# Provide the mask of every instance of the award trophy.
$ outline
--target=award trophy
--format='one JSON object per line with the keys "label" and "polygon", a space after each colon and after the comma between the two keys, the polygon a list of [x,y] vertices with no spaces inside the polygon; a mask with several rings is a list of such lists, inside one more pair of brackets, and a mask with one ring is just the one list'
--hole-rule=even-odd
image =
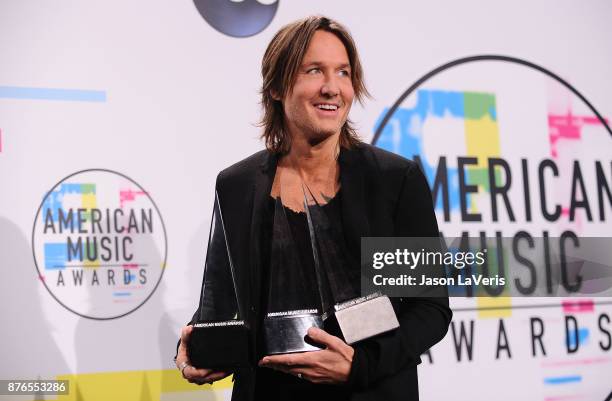
{"label": "award trophy", "polygon": [[358,280],[350,275],[354,270],[350,268],[349,254],[343,245],[344,239],[340,229],[342,221],[334,221],[304,183],[303,188],[310,235],[315,255],[315,265],[318,277],[322,287],[329,290],[320,292],[327,298],[322,302],[324,309],[323,317],[325,330],[332,334],[340,337],[348,344],[353,344],[357,342],[398,328],[399,324],[392,305],[388,297],[376,292],[360,298]]}
{"label": "award trophy", "polygon": [[219,201],[218,194],[215,192],[215,199],[207,249],[198,314],[190,339],[188,350],[191,363],[194,367],[211,369],[244,367],[248,366],[251,359],[249,343],[249,328],[243,319],[246,317],[239,293],[234,267],[228,243]]}
{"label": "award trophy", "polygon": [[[311,327],[323,327],[321,315],[321,298],[317,286],[318,282],[312,263],[307,262],[313,258],[305,213],[288,208],[286,201],[288,198],[285,192],[286,186],[281,184],[279,196],[274,199],[274,206],[269,269],[267,307],[263,324],[266,355],[293,353],[319,350],[322,348],[308,339],[307,330]],[[298,202],[294,204],[294,208],[303,209],[299,195]],[[283,176],[278,180],[283,182]]]}

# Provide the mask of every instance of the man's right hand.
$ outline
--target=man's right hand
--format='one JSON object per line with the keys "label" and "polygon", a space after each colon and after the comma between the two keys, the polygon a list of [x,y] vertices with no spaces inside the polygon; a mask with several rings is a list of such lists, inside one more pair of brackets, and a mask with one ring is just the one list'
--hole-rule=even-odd
{"label": "man's right hand", "polygon": [[193,329],[193,326],[184,326],[181,331],[181,339],[176,359],[176,367],[180,370],[183,377],[191,383],[194,383],[199,385],[206,384],[210,384],[216,381],[224,378],[231,374],[231,372],[215,371],[211,369],[197,369],[191,365],[188,355],[188,346],[189,338]]}

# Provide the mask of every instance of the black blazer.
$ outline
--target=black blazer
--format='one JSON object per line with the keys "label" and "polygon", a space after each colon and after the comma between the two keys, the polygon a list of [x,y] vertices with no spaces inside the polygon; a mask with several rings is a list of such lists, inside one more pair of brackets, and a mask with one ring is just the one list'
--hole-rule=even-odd
{"label": "black blazer", "polygon": [[[339,156],[343,228],[349,250],[358,261],[360,257],[360,238],[367,236],[435,236],[439,234],[430,191],[425,177],[415,163],[396,155],[366,144],[361,144],[350,149],[341,148]],[[398,330],[354,345],[355,353],[347,386],[351,388],[353,400],[418,400],[417,366],[420,362],[420,355],[442,339],[446,334],[452,315],[447,298],[392,299],[400,325]],[[252,332],[257,333],[260,320],[261,259],[260,238],[262,220],[276,171],[277,156],[263,150],[224,170],[218,175],[216,186],[239,289]],[[256,369],[252,368],[235,372],[232,400],[252,400]],[[256,349],[257,342],[253,333],[252,346]]]}

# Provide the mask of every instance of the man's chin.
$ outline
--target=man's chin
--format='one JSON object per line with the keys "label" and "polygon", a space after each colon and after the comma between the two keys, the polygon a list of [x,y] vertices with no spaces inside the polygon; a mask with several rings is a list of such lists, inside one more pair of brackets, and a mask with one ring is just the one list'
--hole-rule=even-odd
{"label": "man's chin", "polygon": [[318,130],[314,132],[312,132],[309,136],[308,141],[310,145],[316,145],[322,142],[335,135],[340,131],[338,130],[333,130],[329,129],[331,130]]}

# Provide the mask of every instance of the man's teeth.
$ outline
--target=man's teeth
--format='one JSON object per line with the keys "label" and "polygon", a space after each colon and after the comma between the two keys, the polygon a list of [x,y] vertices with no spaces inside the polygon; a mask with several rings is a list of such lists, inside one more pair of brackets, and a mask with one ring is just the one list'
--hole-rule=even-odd
{"label": "man's teeth", "polygon": [[324,104],[320,104],[316,106],[320,109],[331,110],[337,110],[338,107],[335,105]]}

